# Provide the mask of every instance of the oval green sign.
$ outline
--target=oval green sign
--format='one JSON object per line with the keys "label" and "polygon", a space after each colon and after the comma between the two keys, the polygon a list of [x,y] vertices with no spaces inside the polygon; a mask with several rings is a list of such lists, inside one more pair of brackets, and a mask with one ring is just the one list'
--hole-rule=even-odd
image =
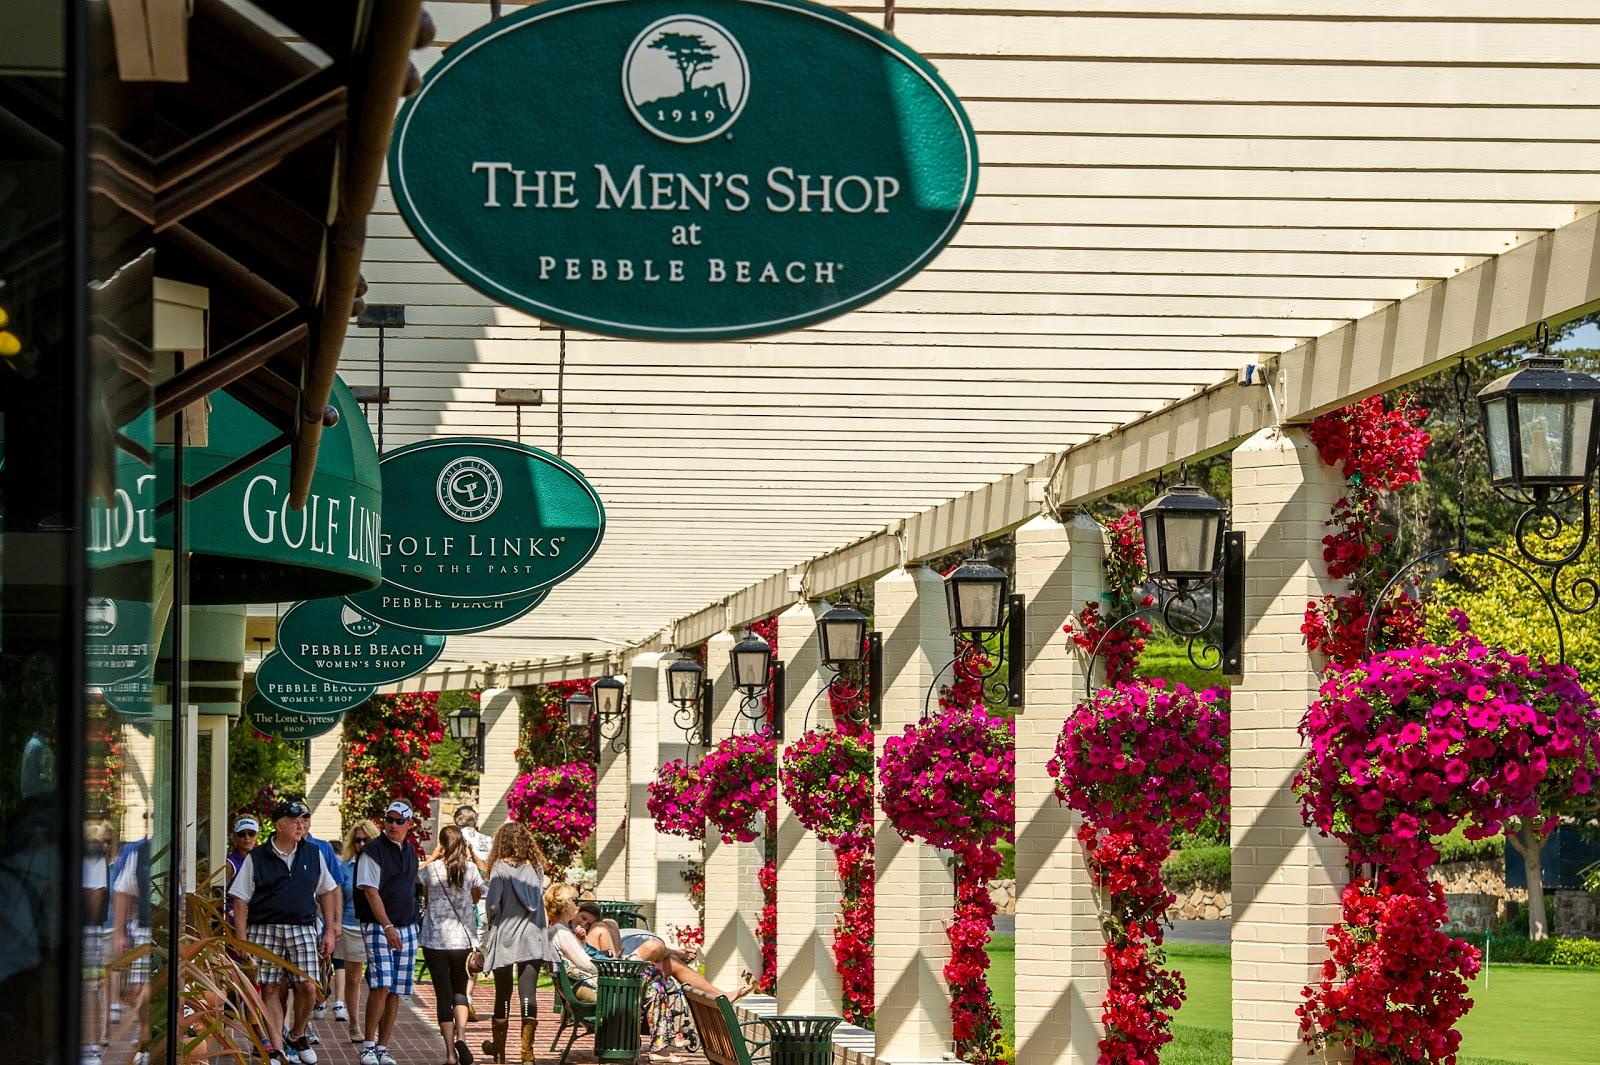
{"label": "oval green sign", "polygon": [[465,600],[454,597],[420,596],[384,583],[374,590],[347,597],[361,612],[396,628],[425,633],[447,635],[463,635],[492,630],[517,619],[532,611],[549,595],[547,589],[525,597],[500,599]]}
{"label": "oval green sign", "polygon": [[258,696],[273,707],[290,712],[318,715],[340,712],[362,705],[376,693],[376,685],[351,685],[316,677],[298,668],[283,653],[273,652],[260,661],[255,674],[255,683]]}
{"label": "oval green sign", "polygon": [[[386,454],[381,461],[386,519],[380,546],[384,582],[395,592],[412,595],[420,607],[447,600],[521,600],[572,575],[588,561],[600,544],[605,528],[604,510],[596,491],[574,467],[538,449],[502,440],[465,437],[423,441]],[[383,621],[387,615],[357,603],[365,612]]]}
{"label": "oval green sign", "polygon": [[380,685],[395,682],[422,672],[442,655],[446,641],[443,636],[399,629],[374,619],[339,598],[308,600],[295,605],[278,621],[277,648],[291,663],[316,677],[354,685]]}
{"label": "oval green sign", "polygon": [[258,693],[247,702],[246,711],[252,726],[261,733],[284,740],[304,740],[323,735],[339,725],[343,717],[343,712],[316,714],[282,710],[268,702]]}
{"label": "oval green sign", "polygon": [[153,610],[150,603],[138,600],[93,596],[87,601],[85,623],[85,659],[86,681],[91,688],[105,688],[133,678],[152,673],[157,651],[153,633]]}
{"label": "oval green sign", "polygon": [[875,26],[804,0],[551,0],[481,28],[450,47],[397,118],[388,167],[396,203],[415,235],[448,270],[484,294],[541,318],[602,334],[675,340],[747,337],[797,329],[864,305],[903,284],[951,239],[973,203],[979,172],[976,138],[958,98],[926,60]]}

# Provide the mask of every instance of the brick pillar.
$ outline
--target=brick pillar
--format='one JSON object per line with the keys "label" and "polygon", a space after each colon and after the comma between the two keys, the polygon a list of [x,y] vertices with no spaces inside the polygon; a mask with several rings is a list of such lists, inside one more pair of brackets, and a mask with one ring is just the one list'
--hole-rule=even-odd
{"label": "brick pillar", "polygon": [[[803,826],[782,798],[780,789],[778,816],[779,921],[777,947],[779,1013],[843,1016],[843,997],[832,953],[832,935],[838,918],[840,889],[832,848]],[[785,737],[789,742],[799,737],[808,725],[812,728],[831,727],[832,719],[827,697],[820,693],[833,674],[822,670],[816,618],[825,607],[801,603],[780,615],[779,629],[786,667]]]}
{"label": "brick pillar", "polygon": [[1086,515],[1076,515],[1064,525],[1046,517],[1035,518],[1016,532],[1016,588],[1027,604],[1027,706],[1016,715],[1017,805],[1016,844],[1016,1065],[1091,1065],[1098,1060],[1099,1019],[1106,982],[1102,934],[1091,880],[1076,833],[1081,818],[1057,801],[1046,766],[1067,713],[1085,698],[1085,656],[1079,653],[1062,627],[1087,601],[1097,602],[1104,587],[1104,535],[1101,527]]}
{"label": "brick pillar", "polygon": [[[950,952],[944,928],[952,914],[954,895],[952,876],[933,848],[903,841],[884,817],[878,817],[875,838],[875,1006],[876,1057],[891,1063],[934,1062],[948,1058],[952,1044],[948,989],[942,972]],[[921,716],[926,695],[935,675],[953,656],[942,579],[927,566],[892,571],[875,583],[875,627],[883,632],[883,666],[882,727],[876,732],[876,751],[881,765],[884,738],[897,734]]]}
{"label": "brick pillar", "polygon": [[602,729],[599,739],[599,759],[597,768],[596,819],[597,897],[608,899],[630,899],[626,850],[629,824],[629,767],[625,733],[620,733],[614,744]]}
{"label": "brick pillar", "polygon": [[508,818],[506,801],[513,783],[518,775],[515,754],[519,738],[521,703],[521,693],[518,689],[489,688],[483,691],[480,701],[481,720],[480,727],[484,753],[484,765],[479,784],[479,800],[480,830],[492,835]]}
{"label": "brick pillar", "polygon": [[[652,719],[636,710],[635,737],[647,729],[655,754],[647,759],[644,746],[631,746],[634,804],[632,811],[634,832],[630,837],[630,885],[640,892],[639,884],[655,883],[655,909],[652,914],[654,930],[676,943],[673,928],[697,926],[701,920],[683,875],[688,865],[704,860],[704,845],[700,842],[657,832],[645,804],[647,786],[661,763],[680,758],[692,764],[705,753],[702,748],[688,744],[689,732],[676,721],[677,710],[668,699],[666,670],[683,656],[673,653],[634,658],[633,676],[636,683],[644,686],[647,671],[654,673],[654,715]],[[642,849],[642,840],[652,841],[654,850],[647,855]]]}
{"label": "brick pillar", "polygon": [[1301,429],[1266,429],[1258,432],[1233,452],[1233,524],[1245,534],[1248,557],[1244,680],[1232,688],[1233,1061],[1238,1065],[1281,1065],[1312,1060],[1299,1040],[1295,1010],[1301,991],[1325,956],[1323,932],[1339,915],[1339,892],[1345,880],[1343,847],[1304,827],[1290,783],[1302,753],[1297,727],[1318,686],[1318,668],[1299,631],[1307,601],[1343,588],[1327,576],[1321,552],[1324,523],[1345,485],[1335,470],[1323,465]]}
{"label": "brick pillar", "polygon": [[311,809],[311,834],[317,838],[337,842],[343,837],[342,812],[343,730],[342,724],[327,732],[310,740],[310,770],[307,777],[307,802]]}
{"label": "brick pillar", "polygon": [[[753,936],[750,931],[741,932],[741,925],[748,925],[755,918],[741,913],[741,880],[747,874],[741,859],[741,851],[752,845],[722,842],[719,833],[708,825],[704,847],[706,884],[705,889],[706,946],[704,956],[706,975],[713,985],[730,993],[737,987],[740,970],[751,967],[744,956],[743,939]],[[730,655],[736,637],[727,632],[720,632],[707,641],[707,675],[713,680],[714,696],[711,730],[712,745],[732,732],[740,698],[732,682]]]}
{"label": "brick pillar", "polygon": [[667,712],[658,682],[660,653],[639,653],[630,658],[622,675],[627,685],[628,714],[623,733],[627,746],[624,758],[627,785],[626,822],[622,859],[624,896],[643,906],[654,927],[659,930],[656,864],[658,849],[657,832],[646,805],[646,789],[661,761],[662,715]]}

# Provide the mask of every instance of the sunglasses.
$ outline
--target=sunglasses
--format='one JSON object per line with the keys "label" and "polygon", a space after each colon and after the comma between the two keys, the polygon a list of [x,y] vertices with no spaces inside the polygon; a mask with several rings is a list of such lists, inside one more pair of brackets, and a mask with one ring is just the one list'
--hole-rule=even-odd
{"label": "sunglasses", "polygon": [[358,846],[363,845],[368,841],[366,837],[363,836],[353,837],[353,843]]}
{"label": "sunglasses", "polygon": [[257,830],[242,830],[234,834],[238,837],[256,837],[258,834]]}
{"label": "sunglasses", "polygon": [[398,825],[403,825],[409,823],[409,818],[402,817],[393,815],[385,816],[385,822],[389,824]]}

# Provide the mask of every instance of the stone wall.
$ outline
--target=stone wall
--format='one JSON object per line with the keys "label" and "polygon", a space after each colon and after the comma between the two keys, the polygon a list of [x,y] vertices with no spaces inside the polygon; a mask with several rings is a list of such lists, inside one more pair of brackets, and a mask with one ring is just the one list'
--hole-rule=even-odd
{"label": "stone wall", "polygon": [[1170,920],[1211,920],[1232,919],[1231,889],[1227,885],[1198,883],[1182,891],[1176,893],[1176,900],[1168,912]]}
{"label": "stone wall", "polygon": [[1445,892],[1448,909],[1447,928],[1462,932],[1480,932],[1508,916],[1511,909],[1518,903],[1526,900],[1526,890],[1506,887],[1503,861],[1448,862],[1431,870],[1431,878],[1441,882]]}
{"label": "stone wall", "polygon": [[1564,889],[1553,892],[1550,902],[1553,934],[1561,936],[1600,938],[1600,893]]}

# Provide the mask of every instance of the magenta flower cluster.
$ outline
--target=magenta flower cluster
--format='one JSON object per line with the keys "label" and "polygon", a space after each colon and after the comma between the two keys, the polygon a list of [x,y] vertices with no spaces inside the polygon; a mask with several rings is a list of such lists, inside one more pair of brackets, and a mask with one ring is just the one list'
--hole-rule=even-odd
{"label": "magenta flower cluster", "polygon": [[1432,839],[1462,824],[1471,839],[1501,834],[1513,818],[1550,830],[1556,816],[1588,797],[1600,772],[1600,711],[1571,668],[1489,648],[1465,633],[1453,644],[1386,651],[1328,676],[1300,726],[1309,748],[1294,782],[1308,823],[1348,844],[1352,859],[1414,874],[1437,861]]}
{"label": "magenta flower cluster", "polygon": [[587,762],[576,761],[553,766],[541,766],[515,780],[507,804],[511,818],[526,825],[547,849],[565,853],[578,851],[593,834],[596,824],[596,774],[594,766]]}
{"label": "magenta flower cluster", "polygon": [[1014,723],[1008,718],[989,715],[982,707],[952,707],[922,721],[908,725],[901,735],[886,738],[880,767],[881,807],[900,836],[950,850],[989,846],[1014,837],[1014,782],[1015,778]]}
{"label": "magenta flower cluster", "polygon": [[829,729],[814,729],[799,737],[783,751],[781,782],[784,797],[802,825],[833,847],[857,845],[871,841],[872,770],[873,754],[870,741]]}
{"label": "magenta flower cluster", "polygon": [[692,766],[682,759],[673,759],[660,766],[655,777],[646,786],[646,808],[659,832],[695,840],[703,839],[705,820],[700,806],[703,789],[703,784],[698,764]]}
{"label": "magenta flower cluster", "polygon": [[718,830],[723,842],[751,842],[757,838],[759,829],[776,809],[777,776],[776,767],[776,745],[769,733],[756,734],[736,734],[721,741],[709,751],[699,765],[703,786],[700,805],[707,822]]}

